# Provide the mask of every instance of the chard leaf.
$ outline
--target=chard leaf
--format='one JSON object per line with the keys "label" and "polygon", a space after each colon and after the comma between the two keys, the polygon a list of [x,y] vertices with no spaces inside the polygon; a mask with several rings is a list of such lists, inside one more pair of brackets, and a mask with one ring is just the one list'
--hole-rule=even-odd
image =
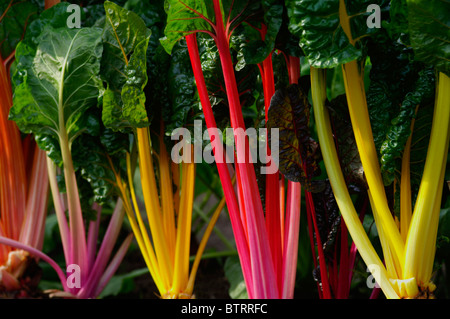
{"label": "chard leaf", "polygon": [[[214,33],[214,27],[218,22],[215,17],[213,0],[200,1],[192,0],[167,0],[166,4],[167,22],[165,30],[165,37],[160,40],[169,55],[173,47],[181,38],[191,33],[200,32]],[[231,0],[224,0],[220,2],[223,21],[220,22],[229,30],[229,35],[238,26],[251,17],[254,17],[261,7],[260,1],[243,0],[239,1]],[[262,4],[268,8],[275,1],[273,0],[265,0]],[[275,22],[273,30],[277,29]],[[271,30],[271,36],[273,35]]]}
{"label": "chard leaf", "polygon": [[[420,72],[414,89],[406,95],[400,106],[398,115],[392,119],[384,141],[380,148],[380,153],[381,157],[380,161],[383,178],[386,186],[393,182],[397,171],[400,171],[401,163],[401,158],[406,141],[411,134],[411,122],[415,115],[415,109],[419,104],[421,107],[421,116],[416,118],[419,130],[414,130],[414,136],[417,141],[423,141],[420,143],[414,141],[412,145],[411,153],[417,156],[412,156],[414,163],[424,163],[428,140],[425,136],[429,135],[430,131],[427,128],[431,127],[432,112],[432,108],[427,108],[429,112],[423,112],[434,96],[435,73],[433,69],[425,69]],[[416,150],[419,145],[422,145],[420,152]],[[415,178],[416,181],[420,181],[420,176]],[[415,174],[419,174],[423,170],[418,170]],[[417,154],[422,158],[419,161]],[[424,142],[426,146],[422,150]]]}
{"label": "chard leaf", "polygon": [[28,1],[10,0],[8,1],[3,1],[0,5],[0,55],[4,60],[12,53],[19,42],[23,38],[27,26],[37,17],[38,9],[37,5]]}
{"label": "chard leaf", "polygon": [[[167,74],[167,79],[168,93],[171,104],[165,111],[166,119],[165,129],[168,135],[177,128],[181,127],[185,127],[187,123],[192,124],[196,113],[201,113],[198,108],[199,102],[197,96],[197,91],[190,61],[189,54],[185,41],[180,41],[173,47],[170,61],[170,65]],[[191,132],[191,136],[193,137],[193,132]]]}
{"label": "chard leaf", "polygon": [[234,34],[239,33],[241,41],[240,45],[242,53],[241,54],[246,63],[251,64],[257,64],[262,62],[274,50],[277,36],[283,21],[283,14],[284,8],[280,1],[274,0],[269,1],[262,1],[260,6],[254,6],[254,15],[249,16],[236,30]]}
{"label": "chard leaf", "polygon": [[102,53],[101,29],[93,28],[70,29],[64,28],[55,29],[47,25],[36,41],[38,45],[35,51],[31,47],[27,50],[17,52],[19,62],[17,69],[21,83],[16,88],[14,94],[14,103],[10,113],[10,119],[14,120],[23,132],[50,135],[58,139],[63,131],[67,135],[70,142],[85,130],[78,122],[86,110],[96,104],[101,86],[101,82],[98,77],[100,65],[99,61]]}
{"label": "chard leaf", "polygon": [[[285,0],[289,21],[289,29],[291,33],[300,38],[300,46],[308,58],[311,65],[317,68],[332,68],[336,66],[359,58],[363,56],[363,47],[359,40],[377,32],[378,28],[369,28],[366,21],[371,13],[366,11],[369,4],[376,4],[383,8],[387,1],[383,0],[374,1],[372,0],[350,1],[336,0]],[[341,2],[345,4],[346,13],[349,18],[349,31],[342,23],[339,10]],[[351,43],[355,40],[355,44]]]}
{"label": "chard leaf", "polygon": [[[317,191],[318,184],[312,182],[312,178],[316,177],[320,175],[320,168],[318,163],[321,156],[318,144],[311,136],[310,129],[310,105],[308,101],[309,83],[303,83],[299,85],[293,84],[282,90],[277,90],[272,98],[268,113],[267,127],[269,134],[269,141],[271,144],[271,128],[279,128],[279,154],[272,155],[279,164],[279,171],[289,180],[295,182],[301,182],[302,186],[309,191]],[[309,81],[309,77],[304,77],[305,81]]]}
{"label": "chard leaf", "polygon": [[441,71],[450,76],[450,3],[445,0],[406,0],[408,11],[408,17],[410,40],[415,53],[415,58],[428,64],[435,66],[437,70]]}
{"label": "chard leaf", "polygon": [[214,21],[214,8],[212,0],[201,1],[189,0],[182,1],[178,0],[166,0],[166,6],[167,22],[164,33],[165,33],[165,37],[161,39],[161,43],[167,52],[170,54],[174,45],[183,37],[193,32],[202,30],[211,32],[213,31],[211,26],[207,21],[207,19],[212,22]]}
{"label": "chard leaf", "polygon": [[[406,142],[411,133],[410,126],[415,114],[416,106],[420,105],[422,109],[434,99],[435,76],[432,67],[425,68],[423,63],[414,61],[414,54],[411,48],[405,47],[397,42],[392,40],[385,34],[381,34],[369,41],[368,51],[372,64],[370,75],[370,84],[367,94],[367,100],[374,138],[375,145],[378,153],[384,183],[387,187],[398,177],[401,170],[401,159]],[[420,160],[416,157],[415,161],[423,162],[426,151]]]}
{"label": "chard leaf", "polygon": [[112,2],[106,1],[104,5],[106,16],[103,34],[104,52],[101,64],[103,75],[108,85],[103,98],[103,111],[102,118],[105,126],[117,130],[129,127],[146,127],[149,123],[145,103],[146,99],[144,91],[147,81],[146,53],[151,32],[145,25],[142,19],[135,13],[120,7]]}
{"label": "chard leaf", "polygon": [[348,186],[357,186],[367,190],[367,186],[359,153],[353,131],[347,104],[347,100],[345,95],[340,95],[331,101],[329,106],[330,116],[337,146],[337,150],[345,180]]}
{"label": "chard leaf", "polygon": [[[327,258],[333,259],[335,257],[333,247],[335,247],[338,238],[339,228],[341,222],[341,218],[339,208],[337,204],[329,181],[326,181],[323,190],[312,194],[316,216],[317,225],[319,233],[320,239],[321,239],[322,247]],[[316,273],[320,274],[320,270]]]}
{"label": "chard leaf", "polygon": [[[205,80],[218,127],[223,129],[230,125],[229,120],[229,108],[225,88],[225,84],[218,50],[214,40],[208,36],[204,36],[200,34],[198,37],[200,56]],[[255,100],[254,96],[257,86],[255,83],[259,84],[257,81],[258,71],[256,65],[252,65],[244,63],[240,64],[239,57],[239,47],[241,42],[238,35],[232,35],[230,41],[230,52],[232,56],[241,105],[245,117],[245,111],[254,104]]]}

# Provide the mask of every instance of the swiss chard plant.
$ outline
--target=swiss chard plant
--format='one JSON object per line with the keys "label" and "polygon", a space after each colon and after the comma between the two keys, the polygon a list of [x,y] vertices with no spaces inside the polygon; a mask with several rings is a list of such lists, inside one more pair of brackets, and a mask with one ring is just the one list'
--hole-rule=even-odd
{"label": "swiss chard plant", "polygon": [[[8,120],[9,111],[13,103],[13,86],[10,75],[15,58],[17,45],[24,35],[27,25],[37,17],[39,9],[37,5],[29,2],[11,1],[3,2],[0,8],[0,73],[0,192],[0,236],[32,247],[36,249],[41,249],[43,244],[45,221],[47,213],[48,186],[47,169],[45,159],[45,152],[39,149],[31,135],[23,137],[14,122]],[[26,250],[15,249],[7,245],[0,245],[0,291],[4,290],[13,294],[20,290],[24,292],[28,289],[21,285],[26,281],[21,278],[37,259],[29,255]],[[38,276],[37,272],[31,276]],[[36,287],[28,287],[29,290]]]}
{"label": "swiss chard plant", "polygon": [[[185,45],[178,44],[173,50],[173,56],[169,57],[157,41],[149,41],[164,29],[165,20],[151,18],[156,14],[164,14],[162,2],[150,5],[128,3],[128,7],[134,7],[136,12],[121,7],[107,0],[104,5],[106,14],[103,31],[103,41],[105,49],[102,62],[102,75],[107,84],[107,88],[103,98],[102,118],[105,125],[114,130],[133,136],[133,149],[126,154],[127,178],[123,179],[117,174],[118,185],[128,219],[147,267],[155,283],[161,298],[194,298],[194,285],[197,271],[206,243],[225,204],[225,200],[221,200],[210,220],[196,253],[194,262],[190,271],[190,249],[196,166],[191,141],[182,139],[179,143],[183,143],[181,158],[180,162],[175,161],[170,146],[174,146],[165,134],[176,128],[185,125],[187,115],[192,112],[196,103],[193,77],[190,71],[189,56]],[[146,215],[139,206],[134,184],[136,166],[139,170],[139,176]],[[149,81],[152,85],[148,89],[146,86]],[[144,221],[145,215],[149,225]]]}
{"label": "swiss chard plant", "polygon": [[[167,23],[162,43],[169,54],[174,46],[182,37],[186,38],[195,79],[219,175],[222,183],[246,286],[249,298],[292,298],[295,281],[295,272],[297,256],[298,228],[300,209],[300,183],[289,183],[287,193],[277,171],[271,172],[265,177],[266,187],[261,194],[258,182],[257,173],[249,154],[248,137],[243,133],[247,128],[244,118],[241,96],[244,92],[239,90],[240,82],[235,71],[243,67],[238,61],[231,47],[235,42],[233,37],[248,36],[255,42],[247,47],[247,62],[260,65],[261,72],[268,81],[264,81],[265,114],[274,91],[274,77],[271,71],[271,55],[274,49],[274,41],[281,24],[278,14],[282,14],[283,7],[275,1],[268,1],[263,3],[248,1],[213,1],[200,2],[192,1],[169,1]],[[217,49],[226,101],[227,108],[226,115],[234,133],[235,151],[230,156],[235,164],[231,174],[228,167],[222,139],[219,132],[211,101],[216,101],[205,79],[204,69],[209,65],[202,65],[197,34],[206,34],[212,38]],[[236,191],[232,184],[232,174],[236,175]],[[268,164],[276,164],[269,158]],[[286,197],[286,205],[280,199]]]}
{"label": "swiss chard plant", "polygon": [[[100,63],[103,51],[102,28],[92,27],[68,28],[66,23],[69,14],[66,3],[60,3],[43,12],[29,27],[24,39],[18,44],[16,52],[17,65],[14,80],[15,87],[13,104],[8,117],[16,122],[21,131],[34,135],[40,148],[46,151],[48,175],[55,213],[57,217],[67,270],[67,276],[57,263],[38,249],[2,237],[2,243],[21,248],[51,264],[59,276],[63,291],[54,292],[55,295],[77,298],[89,298],[98,296],[119,265],[132,239],[131,235],[126,238],[113,258],[110,258],[121,228],[124,215],[123,202],[117,198],[115,208],[101,244],[98,248],[99,230],[103,200],[105,185],[100,180],[108,180],[100,165],[92,169],[97,157],[84,157],[75,161],[76,155],[90,140],[101,141],[100,132],[104,133],[99,120],[95,115],[103,88],[103,84],[100,78]],[[110,157],[105,147],[100,147],[101,143],[89,143],[92,154],[103,154],[105,159]],[[88,192],[80,185],[88,185]],[[106,170],[111,171],[113,165]],[[83,144],[77,144],[81,139]]]}
{"label": "swiss chard plant", "polygon": [[[361,256],[387,298],[407,298],[432,297],[435,289],[432,279],[434,257],[448,146],[449,131],[448,70],[447,55],[448,19],[441,13],[448,9],[448,4],[441,1],[426,2],[420,1],[396,1],[387,30],[369,27],[367,7],[372,2],[362,1],[354,3],[339,0],[330,2],[287,1],[291,32],[300,36],[300,45],[311,63],[311,88],[317,132],[324,162],[338,206]],[[333,133],[329,111],[327,107],[326,72],[330,68],[341,68],[345,87],[345,93],[352,127],[364,173],[369,198],[382,248],[382,258],[378,254],[364,229],[357,213],[345,180]],[[427,108],[433,111],[431,132],[416,131],[416,122],[426,121]],[[429,134],[428,150],[413,154],[412,149],[417,148]],[[367,93],[364,70],[369,63],[371,83]],[[389,10],[388,3],[381,1],[376,4],[381,11]],[[379,53],[398,46],[391,54],[379,59]],[[423,170],[416,169],[413,176],[410,168],[423,161]],[[389,83],[395,79],[401,84],[402,92]],[[398,71],[393,78],[388,80],[386,72]],[[435,77],[428,70],[430,66],[434,68]],[[382,111],[382,103],[391,104]],[[420,180],[416,192],[414,185],[416,180]],[[394,59],[390,66],[386,59]],[[389,198],[396,198],[394,206]],[[425,23],[430,17],[433,23]]]}

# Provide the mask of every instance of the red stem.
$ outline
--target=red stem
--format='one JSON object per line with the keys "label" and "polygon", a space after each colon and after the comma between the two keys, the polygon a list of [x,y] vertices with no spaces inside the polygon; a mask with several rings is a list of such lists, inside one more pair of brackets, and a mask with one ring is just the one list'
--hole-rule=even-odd
{"label": "red stem", "polygon": [[271,282],[275,275],[272,262],[265,262],[272,259],[266,228],[264,221],[264,215],[255,173],[253,163],[245,159],[245,153],[247,152],[248,138],[246,134],[238,134],[240,130],[245,131],[245,126],[242,113],[234,70],[229,47],[228,37],[224,30],[221,8],[219,0],[213,0],[216,19],[216,42],[221,62],[230,112],[230,121],[235,133],[236,148],[238,153],[236,167],[240,172],[241,178],[237,182],[242,183],[243,193],[243,200],[248,221],[249,246],[252,263],[253,278],[255,291],[264,293],[258,298],[274,298],[280,296],[275,282]]}
{"label": "red stem", "polygon": [[331,299],[331,295],[330,286],[328,275],[326,262],[324,253],[321,239],[317,224],[315,210],[311,192],[305,191],[306,202],[309,207],[309,212],[311,215],[315,234],[316,232],[317,249],[319,257],[319,262],[321,279],[323,295],[323,299]]}
{"label": "red stem", "polygon": [[[283,235],[280,214],[280,196],[279,171],[275,173],[266,175],[266,185],[265,189],[266,207],[266,224],[273,261],[275,270],[276,280],[278,284],[279,291],[282,291],[282,281],[280,276],[282,267],[282,249]],[[261,72],[265,106],[265,117],[267,123],[268,117],[268,112],[271,99],[275,92],[274,75],[272,61],[272,55],[270,54],[259,67]],[[269,146],[267,144],[267,156],[271,154]],[[270,166],[270,162],[266,165]]]}
{"label": "red stem", "polygon": [[[253,290],[250,288],[253,287],[253,283],[249,267],[247,266],[251,264],[247,239],[241,222],[239,208],[235,192],[231,180],[225,158],[225,154],[221,142],[216,134],[211,140],[217,168],[224,192],[232,226],[241,263],[246,286],[248,287],[249,297],[252,298]],[[186,36],[187,44],[191,63],[199,94],[206,123],[208,130],[218,130],[213,113],[201,65],[197,42],[195,33]]]}

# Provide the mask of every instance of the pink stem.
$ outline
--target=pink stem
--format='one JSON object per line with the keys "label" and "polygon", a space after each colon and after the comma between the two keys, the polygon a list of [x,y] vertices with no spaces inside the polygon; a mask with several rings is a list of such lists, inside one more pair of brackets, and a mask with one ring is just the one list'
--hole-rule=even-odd
{"label": "pink stem", "polygon": [[[245,281],[248,288],[253,286],[253,279],[249,270],[251,264],[247,239],[240,219],[239,207],[226,162],[222,143],[219,139],[219,134],[211,134],[217,131],[217,127],[210,102],[209,96],[201,67],[201,63],[195,33],[186,36],[187,44],[194,75],[201,102],[206,124],[210,133],[211,142],[213,148],[216,164],[226,200],[227,205],[239,255]],[[250,299],[253,295],[250,288],[249,295]]]}
{"label": "pink stem", "polygon": [[289,181],[288,183],[286,217],[286,224],[285,228],[287,231],[284,235],[283,263],[282,282],[282,298],[287,299],[292,299],[294,295],[295,282],[297,269],[298,247],[300,219],[301,197],[301,184]]}
{"label": "pink stem", "polygon": [[242,113],[234,70],[230,53],[229,46],[223,23],[221,8],[219,0],[213,0],[216,19],[216,42],[222,66],[227,96],[229,104],[231,125],[234,129],[237,154],[237,160],[236,167],[239,169],[241,177],[237,182],[242,184],[243,193],[248,229],[250,254],[252,261],[252,267],[253,281],[255,289],[255,298],[277,298],[279,295],[276,279],[265,222],[259,191],[256,181],[256,177],[252,162],[246,158],[247,153],[248,137],[244,134],[238,134],[245,131],[245,126]]}
{"label": "pink stem", "polygon": [[28,252],[38,258],[48,263],[56,272],[60,280],[63,287],[64,291],[67,291],[67,285],[66,278],[64,273],[57,263],[47,255],[40,251],[39,250],[15,240],[0,236],[0,243],[2,244],[11,246]]}

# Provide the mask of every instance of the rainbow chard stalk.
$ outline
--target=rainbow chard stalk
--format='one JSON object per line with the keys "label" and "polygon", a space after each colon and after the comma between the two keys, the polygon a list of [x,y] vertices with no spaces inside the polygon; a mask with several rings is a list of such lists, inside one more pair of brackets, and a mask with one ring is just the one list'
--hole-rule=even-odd
{"label": "rainbow chard stalk", "polygon": [[[292,30],[303,34],[301,45],[311,62],[311,86],[316,125],[325,165],[338,206],[361,256],[387,298],[432,298],[435,287],[431,280],[436,244],[436,239],[449,139],[449,103],[447,90],[449,69],[448,58],[448,21],[439,13],[448,10],[448,5],[439,1],[407,1],[401,11],[408,24],[395,26],[408,34],[414,52],[410,54],[416,59],[432,64],[438,73],[436,81],[436,94],[433,98],[434,79],[428,76],[429,66],[411,64],[417,80],[411,85],[385,95],[385,101],[401,107],[394,120],[389,119],[387,139],[378,150],[373,136],[378,136],[380,128],[376,119],[370,117],[368,106],[373,106],[372,112],[381,111],[381,105],[376,103],[372,98],[379,88],[377,82],[382,78],[378,72],[383,59],[377,59],[378,50],[368,50],[372,62],[370,99],[367,99],[364,78],[365,58],[362,53],[369,35],[380,32],[379,38],[375,38],[372,46],[388,41],[395,41],[379,30],[367,29],[365,13],[366,4],[351,7],[341,0],[326,8],[319,6],[312,8],[307,1],[291,1],[291,9],[304,14],[291,14]],[[326,74],[324,68],[342,67],[346,96],[351,122],[367,185],[367,191],[383,252],[383,262],[377,254],[358,217],[344,177],[333,137],[329,111],[326,106]],[[409,167],[414,162],[410,158],[411,147],[416,144],[410,140],[411,132],[414,128],[412,120],[417,112],[426,109],[430,97],[434,100],[434,104],[428,150],[419,182],[417,197],[410,195],[413,190]],[[386,187],[399,178],[401,183],[399,212],[392,211]],[[325,12],[338,19],[329,19],[326,30],[321,23],[320,32],[310,15],[323,16]],[[401,173],[400,177],[387,174],[392,166],[392,159],[400,157],[398,169]],[[429,38],[434,44],[424,43],[424,38]],[[425,23],[431,15],[434,23]],[[406,63],[397,58],[396,65]],[[402,149],[398,154],[395,145],[399,145]],[[309,23],[304,23],[307,11]],[[398,143],[388,144],[392,139]],[[400,223],[395,222],[400,217]],[[381,154],[381,166],[379,160]]]}
{"label": "rainbow chard stalk", "polygon": [[[2,41],[0,59],[0,168],[0,236],[14,240],[37,249],[42,249],[48,194],[48,181],[45,160],[45,152],[39,149],[33,139],[29,136],[22,140],[20,133],[15,123],[8,120],[8,113],[13,103],[12,96],[12,88],[9,69],[15,58],[15,47],[23,35],[27,24],[36,16],[37,8],[30,3],[23,3],[12,0],[4,3],[0,16],[0,28],[3,34],[8,35]],[[20,278],[31,261],[27,252],[23,250],[16,250],[6,245],[0,245],[0,290],[12,291],[21,289]]]}
{"label": "rainbow chard stalk", "polygon": [[[97,214],[86,232],[87,223],[82,211],[81,192],[79,188],[79,174],[81,161],[74,161],[74,156],[87,142],[85,136],[98,134],[98,123],[94,117],[96,105],[102,85],[99,78],[100,64],[103,48],[100,28],[86,27],[72,30],[66,27],[68,3],[61,3],[43,12],[31,27],[32,31],[18,44],[16,56],[18,63],[14,79],[16,84],[10,118],[16,122],[21,131],[35,135],[41,148],[47,151],[47,163],[49,180],[60,231],[68,275],[67,280],[62,270],[55,263],[51,262],[60,277],[64,292],[54,294],[78,298],[89,298],[96,297],[117,268],[133,237],[127,237],[114,258],[108,263],[122,223],[124,212],[120,199],[116,204],[115,209],[101,245],[97,251],[98,230],[102,206],[93,203],[93,209]],[[28,251],[32,254],[43,255],[27,245],[9,241],[8,244]],[[57,176],[61,167],[65,188],[65,195],[60,191]],[[84,152],[85,163],[91,164]],[[83,167],[84,175],[90,168]]]}
{"label": "rainbow chard stalk", "polygon": [[[167,109],[178,109],[177,100],[189,99],[188,93],[178,90],[177,97],[171,97],[173,104],[165,106],[166,109],[158,110],[158,105],[164,98],[164,92],[157,92],[157,98],[152,96],[148,99],[144,89],[147,83],[147,52],[150,51],[150,63],[158,53],[152,51],[154,47],[147,49],[151,33],[141,18],[135,13],[108,1],[104,4],[106,15],[103,36],[105,47],[104,62],[102,66],[107,84],[103,107],[103,122],[111,128],[133,134],[136,145],[137,163],[132,153],[127,153],[127,178],[123,180],[118,172],[116,178],[127,216],[145,262],[162,298],[194,298],[194,286],[197,269],[207,241],[215,223],[225,204],[224,199],[220,202],[211,219],[203,238],[190,271],[190,249],[192,214],[194,197],[196,167],[192,145],[186,143],[185,136],[180,142],[182,152],[180,162],[175,162],[173,157],[180,157],[169,150],[162,113],[170,113],[169,117],[176,116]],[[177,85],[185,89],[189,82],[182,79],[185,75],[178,73],[188,59],[186,49],[180,46],[174,49],[179,60],[174,59],[169,63],[168,70],[161,66],[152,66],[160,70],[154,84],[163,80],[165,74],[179,75],[176,81],[181,83],[173,83],[174,76],[163,85],[177,91]],[[138,204],[134,184],[134,165],[138,164],[148,226],[144,221],[144,214]],[[153,112],[147,117],[146,103],[148,101]],[[149,117],[153,120],[151,127]],[[150,70],[153,75],[155,70]]]}
{"label": "rainbow chard stalk", "polygon": [[[252,160],[249,156],[248,141],[247,135],[238,133],[246,130],[230,46],[230,40],[234,30],[250,17],[254,17],[262,8],[260,3],[248,1],[228,3],[214,0],[206,2],[184,1],[169,1],[167,25],[165,31],[166,36],[161,42],[169,54],[175,43],[185,35],[186,38],[192,66],[219,174],[223,187],[249,298],[292,298],[295,278],[292,273],[296,259],[295,239],[298,234],[298,229],[300,202],[300,187],[289,187],[286,214],[286,218],[282,208],[278,172],[270,172],[275,181],[272,186],[275,191],[266,193],[270,198],[266,200],[266,213],[263,207]],[[237,193],[232,186],[231,179],[224,156],[223,145],[217,127],[204,77],[196,35],[198,31],[211,36],[216,44],[221,64],[229,110],[229,119],[234,132],[234,141],[236,146],[235,165]],[[273,43],[266,47],[265,53],[257,63],[261,62],[273,51]],[[265,101],[269,101],[274,90],[272,86],[272,91],[265,91]],[[276,36],[277,28],[274,24],[274,28]]]}

